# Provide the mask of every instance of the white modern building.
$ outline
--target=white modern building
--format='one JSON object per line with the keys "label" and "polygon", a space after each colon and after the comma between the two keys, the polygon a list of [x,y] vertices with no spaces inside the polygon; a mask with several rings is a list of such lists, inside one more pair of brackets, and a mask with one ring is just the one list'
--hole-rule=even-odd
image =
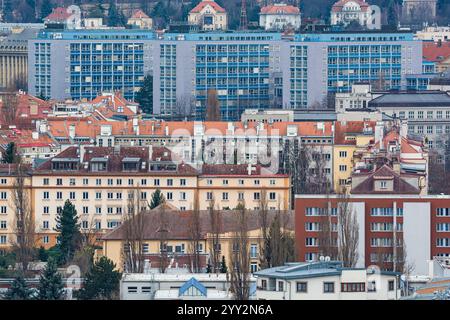
{"label": "white modern building", "polygon": [[448,26],[433,26],[431,27],[427,27],[422,30],[417,32],[416,34],[416,38],[425,41],[432,41],[436,42],[443,41],[441,42],[449,41],[450,39],[450,27]]}
{"label": "white modern building", "polygon": [[[133,274],[123,274],[120,284],[120,299],[123,300],[229,300],[234,298],[230,290],[230,283],[228,274],[186,273],[178,273],[155,273]],[[253,299],[256,291],[256,278],[250,277],[250,298]]]}
{"label": "white modern building", "polygon": [[267,30],[283,30],[287,28],[291,28],[297,31],[301,26],[301,16],[299,8],[294,6],[282,3],[278,3],[280,4],[269,5],[261,8],[260,17],[260,26]]}
{"label": "white modern building", "polygon": [[364,268],[344,268],[341,262],[333,261],[327,261],[323,261],[307,263],[289,263],[284,266],[271,268],[259,271],[255,274],[257,281],[256,299],[261,300],[395,300],[400,298],[399,284],[400,274],[392,272],[381,271],[375,267],[366,269]]}

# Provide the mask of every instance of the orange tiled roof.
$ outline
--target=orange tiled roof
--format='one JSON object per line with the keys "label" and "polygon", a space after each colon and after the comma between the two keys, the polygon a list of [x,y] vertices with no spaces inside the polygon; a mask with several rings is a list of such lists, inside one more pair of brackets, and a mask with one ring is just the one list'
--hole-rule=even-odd
{"label": "orange tiled roof", "polygon": [[215,2],[216,1],[210,0],[206,0],[199,3],[199,4],[190,11],[190,13],[196,13],[200,12],[208,5],[212,7],[215,11],[220,13],[224,13],[227,11]]}
{"label": "orange tiled roof", "polygon": [[269,5],[262,8],[261,9],[261,14],[300,14],[300,12],[299,8],[291,5]]}
{"label": "orange tiled roof", "polygon": [[423,58],[428,61],[433,62],[439,62],[445,60],[450,57],[450,43],[446,42],[444,42],[440,44],[432,42],[425,42],[424,40],[423,45]]}
{"label": "orange tiled roof", "polygon": [[142,10],[138,9],[134,11],[131,17],[131,19],[148,19],[149,17],[149,16],[145,14]]}

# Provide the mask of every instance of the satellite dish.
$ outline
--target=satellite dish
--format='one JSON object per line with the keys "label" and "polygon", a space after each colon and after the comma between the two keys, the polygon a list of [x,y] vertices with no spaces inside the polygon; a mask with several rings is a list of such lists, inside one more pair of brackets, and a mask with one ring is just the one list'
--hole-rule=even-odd
{"label": "satellite dish", "polygon": [[325,257],[324,256],[320,256],[319,259],[320,261],[324,261],[325,259]]}
{"label": "satellite dish", "polygon": [[326,262],[328,262],[332,259],[328,256],[326,256],[325,259]]}
{"label": "satellite dish", "polygon": [[406,277],[403,273],[400,277],[400,278],[402,281],[406,281]]}

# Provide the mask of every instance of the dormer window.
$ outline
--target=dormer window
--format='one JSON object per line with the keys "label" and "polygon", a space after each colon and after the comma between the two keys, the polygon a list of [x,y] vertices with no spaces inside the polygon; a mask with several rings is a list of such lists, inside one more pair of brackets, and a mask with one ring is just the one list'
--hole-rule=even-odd
{"label": "dormer window", "polygon": [[108,159],[106,158],[102,158],[98,157],[100,158],[92,158],[90,162],[91,166],[91,171],[94,172],[100,172],[107,171],[107,167]]}
{"label": "dormer window", "polygon": [[54,158],[50,161],[52,162],[52,170],[78,170],[79,164],[79,162],[78,158]]}
{"label": "dormer window", "polygon": [[138,171],[139,169],[140,158],[132,157],[126,157],[122,159],[122,167],[123,171]]}

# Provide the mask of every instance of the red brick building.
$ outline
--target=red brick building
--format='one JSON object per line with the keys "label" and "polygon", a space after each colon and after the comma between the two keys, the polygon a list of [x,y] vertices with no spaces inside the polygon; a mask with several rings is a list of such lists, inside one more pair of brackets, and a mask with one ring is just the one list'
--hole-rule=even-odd
{"label": "red brick building", "polygon": [[[296,218],[295,224],[297,253],[300,261],[316,260],[324,249],[320,242],[323,237],[322,229],[324,217],[331,221],[331,227],[328,234],[335,240],[338,236],[338,209],[348,204],[348,212],[352,212],[356,218],[359,226],[359,238],[358,249],[359,257],[357,265],[363,267],[376,264],[385,269],[393,269],[395,264],[401,265],[402,249],[406,249],[406,261],[408,265],[413,266],[413,274],[427,274],[428,268],[427,260],[435,256],[450,257],[450,196],[419,196],[412,194],[391,193],[385,194],[373,191],[366,194],[353,194],[347,197],[335,195],[297,195],[295,204]],[[394,242],[398,245],[394,251]]]}

